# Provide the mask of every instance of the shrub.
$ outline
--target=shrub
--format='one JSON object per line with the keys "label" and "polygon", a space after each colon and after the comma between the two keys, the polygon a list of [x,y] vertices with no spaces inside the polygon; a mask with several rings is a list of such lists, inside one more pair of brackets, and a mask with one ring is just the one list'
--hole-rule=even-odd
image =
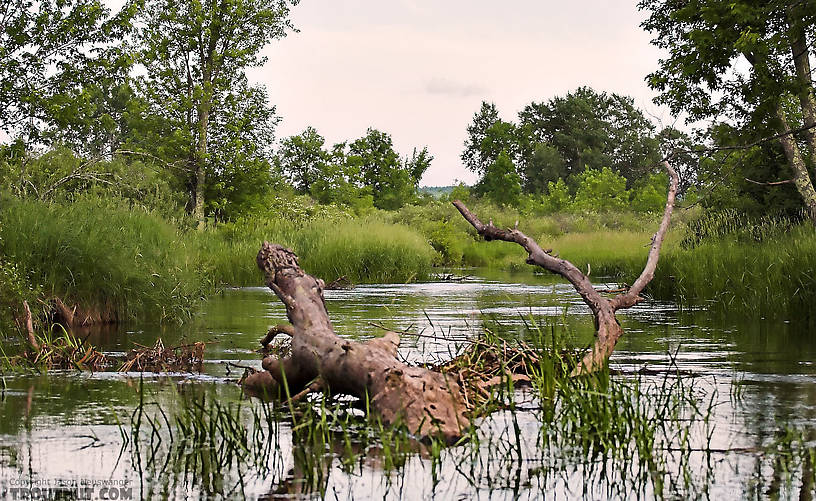
{"label": "shrub", "polygon": [[620,210],[625,209],[629,203],[629,193],[626,188],[626,179],[607,167],[600,170],[588,169],[576,176],[577,187],[573,205],[576,209],[590,212]]}

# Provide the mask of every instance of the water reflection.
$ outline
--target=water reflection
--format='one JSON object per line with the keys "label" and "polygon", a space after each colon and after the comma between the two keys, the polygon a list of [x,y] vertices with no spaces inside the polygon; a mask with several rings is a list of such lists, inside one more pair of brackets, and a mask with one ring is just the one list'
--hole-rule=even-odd
{"label": "water reflection", "polygon": [[[124,480],[134,486],[137,495],[146,497],[219,496],[271,499],[317,489],[330,497],[347,498],[397,496],[407,498],[537,498],[545,491],[565,498],[654,497],[654,482],[638,492],[613,489],[624,475],[612,465],[573,457],[571,467],[564,468],[563,456],[548,457],[562,452],[540,448],[542,417],[536,411],[518,413],[514,424],[501,412],[480,424],[485,440],[474,450],[461,445],[440,451],[436,467],[425,452],[410,453],[391,473],[383,473],[382,454],[375,445],[332,443],[318,466],[297,455],[308,447],[291,434],[291,423],[283,418],[277,428],[270,462],[262,472],[242,477],[237,467],[214,477],[203,463],[196,466],[203,483],[191,477],[184,463],[171,463],[168,471],[142,469],[128,449],[123,453],[122,423],[126,428],[140,399],[138,374],[80,374],[68,371],[39,375],[5,375],[0,400],[0,495],[24,481],[29,485],[38,480]],[[666,486],[663,492],[729,498],[808,497],[813,490],[811,453],[801,450],[802,468],[788,468],[790,430],[802,431],[805,443],[814,444],[816,409],[816,349],[809,326],[796,323],[713,316],[702,308],[678,312],[672,304],[647,302],[620,315],[626,333],[612,359],[612,367],[628,379],[639,373],[646,380],[657,380],[672,366],[694,383],[699,401],[711,403],[712,434],[706,450],[690,452],[700,487],[694,491]],[[379,335],[381,325],[418,334],[404,337],[399,355],[411,362],[449,357],[487,325],[501,324],[504,337],[528,336],[527,325],[534,321],[579,345],[589,345],[593,334],[592,318],[571,287],[545,275],[492,273],[460,281],[399,285],[376,285],[326,292],[327,306],[338,333],[359,339]],[[283,307],[265,287],[230,290],[209,301],[195,322],[180,327],[145,324],[91,332],[89,340],[108,352],[125,353],[134,342],[149,346],[160,336],[167,345],[190,341],[208,341],[203,374],[147,378],[143,383],[151,399],[169,413],[177,409],[180,395],[201,389],[228,403],[241,401],[240,391],[229,382],[239,376],[226,362],[259,367],[258,340],[270,325],[286,320]],[[509,443],[522,442],[520,452],[504,451],[489,437],[502,437]],[[318,486],[314,485],[314,470],[306,480],[307,467],[319,467]],[[778,456],[764,454],[778,446]]]}

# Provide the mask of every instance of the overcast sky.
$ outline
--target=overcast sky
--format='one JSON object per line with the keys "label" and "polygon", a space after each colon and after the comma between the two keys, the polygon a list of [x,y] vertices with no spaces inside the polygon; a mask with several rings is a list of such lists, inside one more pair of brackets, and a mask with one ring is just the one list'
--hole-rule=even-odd
{"label": "overcast sky", "polygon": [[472,184],[476,176],[463,168],[459,159],[468,124],[484,99],[496,103],[504,119],[513,120],[525,104],[561,95],[582,85],[633,96],[636,105],[670,124],[671,118],[650,101],[655,94],[648,89],[643,78],[657,67],[659,51],[648,43],[651,37],[638,26],[645,16],[636,10],[636,1],[594,0],[567,2],[544,0],[517,0],[507,3],[478,0],[304,0],[292,10],[292,19],[300,31],[272,44],[264,52],[270,59],[264,67],[250,70],[251,80],[265,84],[282,120],[276,132],[279,138],[299,133],[311,124],[331,143],[362,136],[368,126],[391,133],[398,153],[406,155],[415,147],[427,146],[436,159],[421,181],[426,186],[451,184],[456,178]]}

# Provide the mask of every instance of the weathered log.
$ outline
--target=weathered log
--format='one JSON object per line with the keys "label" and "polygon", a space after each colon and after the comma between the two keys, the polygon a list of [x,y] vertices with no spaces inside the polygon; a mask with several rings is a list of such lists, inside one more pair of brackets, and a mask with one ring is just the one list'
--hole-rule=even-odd
{"label": "weathered log", "polygon": [[360,343],[339,337],[334,331],[326,309],[323,294],[324,282],[305,273],[300,267],[295,254],[282,246],[264,243],[257,257],[257,264],[265,275],[266,283],[284,304],[292,327],[291,354],[283,359],[268,355],[263,362],[264,370],[247,378],[244,383],[247,388],[275,393],[286,387],[288,396],[300,395],[311,388],[324,388],[335,394],[342,393],[368,400],[369,408],[385,422],[392,424],[400,423],[421,437],[436,436],[450,442],[458,438],[469,423],[461,390],[455,379],[444,374],[404,364],[396,359],[399,336],[389,331],[385,336]]}
{"label": "weathered log", "polygon": [[596,327],[596,341],[591,351],[587,353],[573,371],[573,375],[587,374],[600,369],[605,365],[623,331],[614,313],[618,310],[631,307],[643,299],[639,295],[654,276],[663,240],[668,229],[677,191],[678,175],[668,162],[664,160],[663,165],[669,173],[670,180],[664,214],[657,232],[652,238],[651,246],[643,272],[628,290],[610,299],[603,297],[593,286],[587,275],[583,274],[575,265],[568,261],[552,255],[552,249],[542,249],[538,243],[517,229],[501,229],[493,226],[492,221],[486,225],[458,199],[452,203],[485,240],[501,240],[520,244],[528,253],[527,264],[535,265],[561,276],[569,281],[589,307],[595,319]]}

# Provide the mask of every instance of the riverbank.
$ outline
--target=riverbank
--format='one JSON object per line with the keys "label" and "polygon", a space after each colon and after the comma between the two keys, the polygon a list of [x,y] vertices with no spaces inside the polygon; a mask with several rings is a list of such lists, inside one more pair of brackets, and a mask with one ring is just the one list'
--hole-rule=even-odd
{"label": "riverbank", "polygon": [[[209,226],[202,231],[190,229],[188,222],[115,199],[86,196],[64,204],[7,198],[0,213],[0,269],[5,287],[0,295],[6,331],[20,314],[22,299],[34,306],[35,316],[43,325],[55,319],[54,298],[62,300],[79,320],[121,322],[148,318],[162,323],[188,320],[202,300],[225,286],[261,285],[262,279],[253,262],[261,242],[270,240],[295,249],[305,270],[330,282],[341,278],[348,283],[402,283],[428,280],[435,266],[479,267],[522,272],[532,270],[521,247],[506,242],[483,242],[447,201],[433,201],[391,212],[372,210],[360,214],[339,207],[318,205],[304,198],[282,199],[258,216]],[[680,210],[674,218],[649,295],[688,306],[703,304],[713,309],[743,312],[748,315],[783,317],[807,311],[816,298],[816,235],[810,226],[785,217],[751,221],[732,213],[704,216],[697,212]],[[640,273],[659,214],[614,213],[546,213],[502,208],[477,200],[472,207],[475,213],[499,226],[517,227],[594,277],[609,277],[629,284]]]}

